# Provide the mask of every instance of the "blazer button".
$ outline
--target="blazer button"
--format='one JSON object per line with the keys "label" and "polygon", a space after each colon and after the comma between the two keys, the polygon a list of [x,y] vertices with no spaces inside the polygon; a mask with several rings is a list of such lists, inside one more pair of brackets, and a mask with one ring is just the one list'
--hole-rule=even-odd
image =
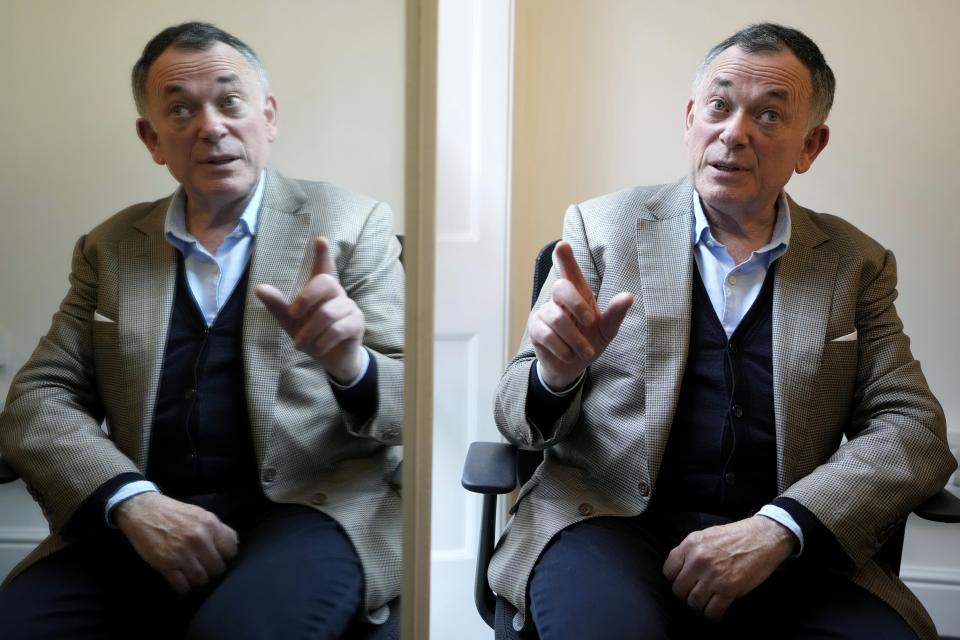
{"label": "blazer button", "polygon": [[327,500],[327,496],[321,492],[317,492],[310,497],[311,504],[319,506],[325,504]]}
{"label": "blazer button", "polygon": [[738,418],[742,417],[743,413],[743,408],[739,404],[735,404],[731,407],[731,411],[734,416]]}
{"label": "blazer button", "polygon": [[578,512],[583,516],[589,516],[594,512],[594,508],[591,504],[587,503],[581,503],[578,507]]}
{"label": "blazer button", "polygon": [[645,498],[650,495],[650,488],[647,482],[641,480],[638,484],[638,490],[640,495]]}
{"label": "blazer button", "polygon": [[736,477],[734,472],[728,472],[724,474],[724,480],[727,484],[733,486],[736,482]]}
{"label": "blazer button", "polygon": [[277,476],[277,470],[272,467],[268,467],[263,470],[262,475],[262,481],[266,483],[271,483],[275,481]]}

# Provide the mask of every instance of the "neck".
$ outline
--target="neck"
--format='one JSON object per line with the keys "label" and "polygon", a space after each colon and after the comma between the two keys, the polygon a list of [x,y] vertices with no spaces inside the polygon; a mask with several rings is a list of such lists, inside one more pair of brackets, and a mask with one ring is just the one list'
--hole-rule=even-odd
{"label": "neck", "polygon": [[185,224],[187,229],[207,251],[214,255],[225,237],[234,230],[253,194],[252,192],[238,200],[221,203],[215,203],[186,196],[184,209],[185,215]]}
{"label": "neck", "polygon": [[738,264],[749,258],[752,253],[770,242],[777,219],[776,200],[770,206],[751,212],[743,211],[731,212],[710,206],[701,199],[701,204],[712,234],[715,239],[726,247],[732,258]]}

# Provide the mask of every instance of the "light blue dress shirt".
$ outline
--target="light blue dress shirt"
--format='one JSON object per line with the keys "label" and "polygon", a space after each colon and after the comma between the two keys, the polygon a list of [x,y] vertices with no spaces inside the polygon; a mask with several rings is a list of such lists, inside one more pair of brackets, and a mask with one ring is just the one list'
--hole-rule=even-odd
{"label": "light blue dress shirt", "polygon": [[782,192],[777,201],[777,217],[771,239],[767,244],[753,252],[749,259],[736,265],[724,246],[713,237],[698,194],[693,193],[694,224],[692,241],[696,263],[717,317],[721,322],[729,339],[758,296],[770,265],[786,252],[791,234],[790,212],[786,199]]}
{"label": "light blue dress shirt", "polygon": [[253,195],[242,213],[235,229],[226,236],[213,255],[187,230],[185,210],[185,195],[182,188],[178,188],[168,207],[165,224],[165,236],[168,242],[180,251],[183,257],[186,278],[191,292],[208,325],[212,325],[243,275],[253,250],[253,242],[256,232],[259,213],[265,186],[265,174],[262,173]]}

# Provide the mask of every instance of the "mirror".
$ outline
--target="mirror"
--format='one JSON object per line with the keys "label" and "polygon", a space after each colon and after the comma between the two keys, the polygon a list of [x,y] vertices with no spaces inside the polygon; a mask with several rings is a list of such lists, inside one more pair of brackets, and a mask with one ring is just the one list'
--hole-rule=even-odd
{"label": "mirror", "polygon": [[[177,0],[150,7],[102,1],[79,5],[15,0],[0,5],[0,51],[10,62],[0,73],[7,97],[0,106],[5,152],[0,160],[0,222],[0,294],[7,302],[0,307],[0,398],[5,398],[13,376],[31,354],[66,291],[71,252],[78,238],[108,217],[131,204],[164,198],[177,186],[165,168],[156,166],[133,130],[136,113],[130,93],[130,70],[148,40],[162,28],[189,20],[209,21],[240,38],[256,51],[265,68],[278,103],[279,136],[273,145],[269,165],[291,178],[327,182],[386,203],[392,208],[394,233],[403,234],[416,173],[416,155],[406,128],[414,84],[408,76],[408,5],[390,0],[367,0],[346,3],[335,0],[295,0],[278,6],[244,0],[197,3]],[[20,482],[0,487],[0,576],[4,574],[48,533],[39,510]]]}

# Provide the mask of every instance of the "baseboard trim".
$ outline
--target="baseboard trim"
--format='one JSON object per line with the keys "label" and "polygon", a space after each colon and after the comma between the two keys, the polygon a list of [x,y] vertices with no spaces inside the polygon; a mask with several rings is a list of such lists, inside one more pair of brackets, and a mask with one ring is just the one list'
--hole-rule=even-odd
{"label": "baseboard trim", "polygon": [[956,605],[960,598],[960,570],[928,567],[904,567],[901,576],[908,587],[921,601],[933,620],[942,638],[951,638],[960,637],[960,611]]}
{"label": "baseboard trim", "polygon": [[47,537],[48,533],[47,529],[35,527],[20,527],[0,526],[0,544],[38,544]]}
{"label": "baseboard trim", "polygon": [[900,573],[901,579],[906,582],[924,583],[930,585],[945,585],[949,586],[960,587],[960,569],[933,567],[922,565],[902,565]]}

